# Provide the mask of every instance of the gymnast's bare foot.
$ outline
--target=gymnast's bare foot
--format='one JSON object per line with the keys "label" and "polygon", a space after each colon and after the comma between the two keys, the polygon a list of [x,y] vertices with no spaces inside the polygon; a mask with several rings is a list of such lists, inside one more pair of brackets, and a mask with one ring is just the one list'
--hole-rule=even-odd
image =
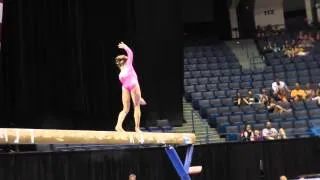
{"label": "gymnast's bare foot", "polygon": [[120,132],[125,132],[125,130],[120,126],[116,126],[115,129],[115,131]]}
{"label": "gymnast's bare foot", "polygon": [[141,133],[143,132],[139,129],[141,128],[135,128],[135,132],[140,133]]}

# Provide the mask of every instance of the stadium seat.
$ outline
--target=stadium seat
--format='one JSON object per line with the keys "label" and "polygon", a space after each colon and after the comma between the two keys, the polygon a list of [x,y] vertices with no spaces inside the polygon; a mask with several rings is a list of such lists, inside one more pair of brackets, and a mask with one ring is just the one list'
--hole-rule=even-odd
{"label": "stadium seat", "polygon": [[218,90],[217,84],[207,84],[206,86],[208,91],[214,91]]}
{"label": "stadium seat", "polygon": [[218,107],[222,106],[221,101],[221,99],[211,99],[210,102],[211,106],[214,107]]}
{"label": "stadium seat", "polygon": [[234,89],[235,90],[240,89],[240,85],[239,82],[233,82],[229,84],[230,89]]}
{"label": "stadium seat", "polygon": [[244,114],[243,116],[242,114],[242,119],[244,123],[250,124],[255,123],[255,114]]}
{"label": "stadium seat", "polygon": [[219,107],[218,109],[218,113],[223,116],[226,116],[232,114],[231,110],[230,112],[230,107]]}
{"label": "stadium seat", "polygon": [[310,108],[309,113],[311,119],[316,119],[320,118],[320,109],[311,109]]}
{"label": "stadium seat", "polygon": [[201,71],[201,76],[204,77],[211,77],[211,72],[208,70],[203,70],[205,71]]}
{"label": "stadium seat", "polygon": [[215,117],[219,115],[218,110],[218,108],[214,107],[212,108],[207,108],[201,111],[199,112],[204,112],[204,110],[207,112],[205,113],[201,113],[201,114],[204,118]]}
{"label": "stadium seat", "polygon": [[191,74],[193,78],[197,78],[201,77],[201,75],[200,71],[191,71]]}
{"label": "stadium seat", "polygon": [[204,84],[200,85],[196,85],[195,87],[196,91],[201,92],[206,92],[207,90],[206,85]]}
{"label": "stadium seat", "polygon": [[230,82],[230,80],[229,76],[220,76],[220,82],[222,83],[226,83]]}
{"label": "stadium seat", "polygon": [[307,109],[315,109],[319,108],[318,103],[315,101],[305,101],[305,105]]}
{"label": "stadium seat", "polygon": [[229,83],[219,83],[218,86],[220,90],[228,90],[229,88]]}
{"label": "stadium seat", "polygon": [[202,78],[198,78],[198,83],[203,85],[208,84],[208,78],[204,77]]}
{"label": "stadium seat", "polygon": [[280,127],[286,129],[294,128],[293,127],[293,122],[291,121],[282,121],[284,122],[280,122]]}
{"label": "stadium seat", "polygon": [[269,120],[267,114],[268,113],[257,113],[255,116],[257,117],[255,118],[258,123],[264,123],[268,121]]}
{"label": "stadium seat", "polygon": [[219,83],[219,78],[217,77],[210,77],[209,79],[208,77],[208,82],[214,84]]}
{"label": "stadium seat", "polygon": [[202,95],[203,99],[213,99],[215,97],[213,92],[211,91],[207,91],[209,92],[203,92]]}
{"label": "stadium seat", "polygon": [[218,91],[215,91],[215,96],[218,98],[222,98],[226,97],[225,91],[220,91],[222,90]]}

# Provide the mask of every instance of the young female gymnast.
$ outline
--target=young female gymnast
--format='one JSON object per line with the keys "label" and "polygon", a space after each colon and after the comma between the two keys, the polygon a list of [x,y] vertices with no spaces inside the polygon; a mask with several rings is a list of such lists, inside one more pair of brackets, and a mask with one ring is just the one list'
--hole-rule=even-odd
{"label": "young female gymnast", "polygon": [[122,126],[124,120],[130,108],[130,98],[132,98],[134,109],[135,131],[137,132],[141,132],[140,127],[140,120],[141,114],[140,105],[145,105],[146,103],[142,97],[141,96],[141,91],[138,80],[137,75],[132,64],[133,60],[133,53],[131,49],[125,44],[122,42],[118,44],[119,49],[123,49],[126,51],[127,55],[119,55],[115,58],[117,66],[119,67],[120,71],[119,77],[120,81],[122,84],[122,98],[123,108],[121,112],[119,114],[117,123],[115,127],[116,132],[117,131],[124,132],[124,130]]}

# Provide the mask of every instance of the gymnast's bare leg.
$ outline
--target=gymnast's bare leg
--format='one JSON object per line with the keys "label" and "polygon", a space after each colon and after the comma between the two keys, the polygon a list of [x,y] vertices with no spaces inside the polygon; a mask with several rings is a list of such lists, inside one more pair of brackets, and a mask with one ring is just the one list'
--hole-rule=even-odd
{"label": "gymnast's bare leg", "polygon": [[140,127],[141,111],[140,107],[141,103],[143,106],[145,103],[145,102],[141,97],[141,90],[139,85],[138,85],[131,91],[131,95],[134,106],[134,113],[135,127],[135,131],[137,132],[141,132]]}
{"label": "gymnast's bare leg", "polygon": [[118,118],[117,124],[115,128],[115,130],[120,132],[124,132],[123,125],[122,127],[123,123],[123,122],[126,116],[129,111],[130,107],[130,93],[127,89],[123,88],[122,89],[122,100],[123,108],[121,112],[119,113]]}

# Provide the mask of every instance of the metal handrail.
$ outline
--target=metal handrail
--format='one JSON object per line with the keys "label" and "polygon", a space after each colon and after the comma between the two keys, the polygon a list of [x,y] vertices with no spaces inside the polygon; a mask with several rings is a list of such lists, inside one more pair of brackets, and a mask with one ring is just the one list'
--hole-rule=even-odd
{"label": "metal handrail", "polygon": [[192,132],[195,133],[195,129],[194,120],[194,109],[192,107]]}

